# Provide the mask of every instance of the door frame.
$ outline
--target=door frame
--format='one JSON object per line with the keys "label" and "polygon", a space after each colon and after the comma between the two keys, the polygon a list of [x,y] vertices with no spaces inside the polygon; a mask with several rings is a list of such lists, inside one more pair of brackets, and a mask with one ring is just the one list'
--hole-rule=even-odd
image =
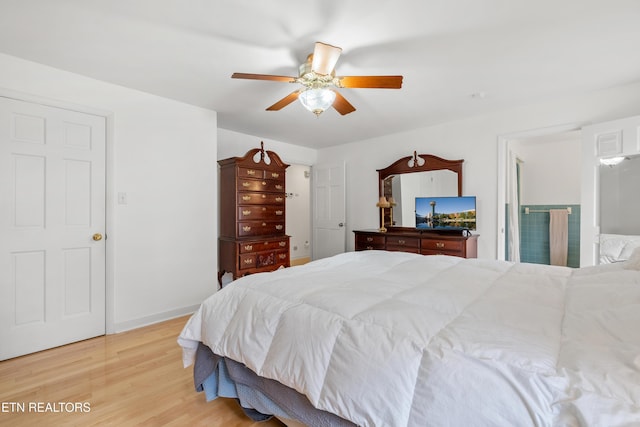
{"label": "door frame", "polygon": [[115,199],[112,192],[115,187],[114,176],[114,166],[113,162],[114,156],[113,131],[114,113],[110,111],[27,93],[8,89],[0,86],[0,97],[26,102],[88,114],[99,116],[105,119],[105,218],[105,334],[112,334],[116,332],[114,325],[115,313],[114,303],[115,299],[115,287],[113,266],[115,241],[115,204],[111,202]]}
{"label": "door frame", "polygon": [[498,135],[497,142],[498,151],[497,178],[497,207],[496,260],[505,260],[505,252],[506,248],[505,237],[506,219],[505,208],[507,197],[506,192],[507,164],[509,145],[510,140],[545,136],[559,133],[580,130],[588,123],[578,122],[570,123],[541,128],[519,131]]}

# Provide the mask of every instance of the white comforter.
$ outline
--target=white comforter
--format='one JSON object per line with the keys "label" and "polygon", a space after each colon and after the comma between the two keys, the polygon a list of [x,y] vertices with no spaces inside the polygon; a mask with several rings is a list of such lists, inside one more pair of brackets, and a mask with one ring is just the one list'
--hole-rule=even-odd
{"label": "white comforter", "polygon": [[640,273],[618,264],[575,270],[569,268],[378,251],[364,251],[343,254],[298,267],[243,277],[207,299],[186,325],[179,339],[186,367],[191,363],[198,340],[209,346],[213,352],[241,362],[261,376],[274,379],[305,394],[313,405],[364,426],[640,426]]}

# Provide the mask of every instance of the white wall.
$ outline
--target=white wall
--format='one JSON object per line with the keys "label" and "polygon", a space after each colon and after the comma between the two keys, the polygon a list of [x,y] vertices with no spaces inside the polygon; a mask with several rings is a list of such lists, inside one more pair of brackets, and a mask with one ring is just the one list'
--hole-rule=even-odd
{"label": "white wall", "polygon": [[523,162],[520,167],[520,205],[545,205],[580,204],[582,164],[581,141],[579,132],[574,132],[570,138],[565,134],[559,135],[558,139],[541,141],[535,140],[510,142],[509,146]]}
{"label": "white wall", "polygon": [[291,236],[290,243],[290,257],[292,261],[311,257],[311,187],[310,182],[311,170],[310,166],[293,164],[287,168],[286,177],[286,191],[288,195],[286,201],[286,228],[287,234]]}
{"label": "white wall", "polygon": [[[207,110],[12,57],[0,53],[0,94],[52,99],[53,104],[76,105],[108,116],[107,155],[108,183],[107,206],[107,329],[112,332],[131,328],[193,311],[204,298],[216,290],[217,238],[217,176],[216,172],[217,120],[215,111]],[[114,196],[119,192],[127,192],[128,205],[118,205]]]}
{"label": "white wall", "polygon": [[[499,136],[527,130],[544,128],[570,123],[596,123],[637,114],[640,109],[640,83],[579,96],[560,98],[552,102],[542,103],[424,128],[319,150],[318,163],[328,163],[337,158],[344,159],[347,165],[347,220],[348,232],[357,229],[373,229],[378,227],[378,211],[375,206],[378,195],[376,169],[384,168],[399,158],[411,155],[414,150],[450,159],[464,158],[463,194],[477,196],[478,224],[478,250],[480,258],[495,258],[497,253],[497,144]],[[349,250],[353,249],[354,243],[352,234],[348,238]]]}
{"label": "white wall", "polygon": [[217,157],[219,160],[238,156],[242,156],[249,150],[260,147],[260,142],[263,141],[265,150],[274,151],[286,164],[295,164],[311,166],[316,163],[317,157],[317,150],[305,147],[246,134],[220,128],[218,131],[218,140]]}

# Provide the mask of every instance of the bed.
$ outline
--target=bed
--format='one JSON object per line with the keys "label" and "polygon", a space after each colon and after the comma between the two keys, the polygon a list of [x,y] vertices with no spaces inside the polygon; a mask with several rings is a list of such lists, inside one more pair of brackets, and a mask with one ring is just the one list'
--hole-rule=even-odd
{"label": "bed", "polygon": [[603,234],[602,234],[599,234],[599,264],[605,264],[625,261],[630,258],[632,253],[640,246],[640,236],[636,235]]}
{"label": "bed", "polygon": [[[238,400],[247,410],[300,420],[307,425],[416,426],[640,426],[640,250],[626,262],[579,269],[442,256],[424,256],[398,252],[364,251],[345,253],[301,266],[242,277],[207,299],[187,323],[179,338],[185,367],[195,363],[194,374],[197,389],[208,388],[213,397],[227,387],[258,393]],[[290,401],[301,400],[317,412],[310,414]],[[246,380],[229,372],[243,369],[250,379]]]}

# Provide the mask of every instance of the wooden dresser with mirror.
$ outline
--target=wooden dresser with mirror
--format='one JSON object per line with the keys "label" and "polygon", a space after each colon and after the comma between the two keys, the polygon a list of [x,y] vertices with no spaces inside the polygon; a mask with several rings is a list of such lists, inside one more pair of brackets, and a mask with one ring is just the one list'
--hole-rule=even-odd
{"label": "wooden dresser with mirror", "polygon": [[408,156],[400,159],[383,169],[378,170],[378,183],[380,202],[380,228],[376,230],[354,230],[356,251],[373,249],[408,252],[425,255],[435,255],[440,254],[471,258],[477,258],[477,243],[478,235],[467,232],[416,228],[415,221],[415,198],[423,196],[462,196],[462,165],[464,160],[448,160],[429,154],[418,155],[415,151],[413,156]]}

